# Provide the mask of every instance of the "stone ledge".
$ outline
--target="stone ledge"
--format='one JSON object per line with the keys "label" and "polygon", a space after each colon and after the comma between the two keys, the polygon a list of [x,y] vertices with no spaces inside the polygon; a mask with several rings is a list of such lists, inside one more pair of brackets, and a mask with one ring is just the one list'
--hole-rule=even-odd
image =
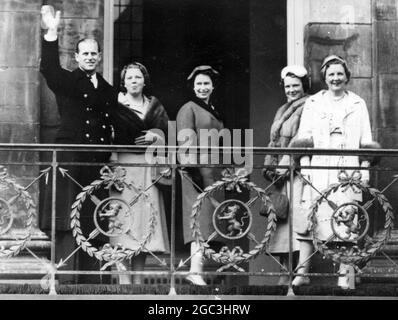
{"label": "stone ledge", "polygon": [[112,299],[119,297],[128,298],[129,296],[136,299],[141,295],[150,295],[154,301],[161,299],[162,296],[171,299],[189,299],[189,297],[200,299],[200,297],[210,297],[213,301],[216,296],[223,299],[237,299],[241,300],[252,299],[266,299],[273,296],[277,299],[304,299],[310,297],[318,298],[323,297],[338,299],[342,297],[349,299],[355,297],[395,297],[397,300],[398,284],[389,285],[383,284],[365,284],[359,286],[354,290],[344,290],[340,288],[331,286],[305,286],[294,289],[295,296],[287,296],[287,286],[264,286],[218,287],[208,286],[204,288],[200,288],[191,286],[180,286],[176,287],[177,295],[168,295],[170,287],[166,285],[145,286],[111,285],[62,285],[56,286],[58,296],[49,296],[48,291],[44,290],[39,286],[29,285],[0,285],[0,299],[7,293],[9,298],[14,299],[13,294],[33,295],[40,299],[66,299],[74,297],[79,299],[83,299],[87,298],[92,299],[104,298],[104,295]]}
{"label": "stone ledge", "polygon": [[41,279],[44,275],[48,273],[48,269],[45,264],[50,264],[50,261],[42,257],[42,261],[39,261],[33,257],[23,256],[18,256],[13,258],[5,260],[0,260],[0,279],[6,280],[10,282],[15,279],[26,279],[30,281],[34,279]]}

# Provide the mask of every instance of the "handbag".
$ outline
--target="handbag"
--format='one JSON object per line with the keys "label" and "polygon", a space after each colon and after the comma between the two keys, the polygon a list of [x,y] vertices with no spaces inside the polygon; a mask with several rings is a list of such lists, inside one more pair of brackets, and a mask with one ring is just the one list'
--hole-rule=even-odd
{"label": "handbag", "polygon": [[297,206],[297,210],[294,214],[293,225],[293,231],[297,233],[302,235],[306,235],[309,231],[311,226],[311,222],[309,216],[311,212],[310,189],[311,188],[309,185],[305,184],[302,189],[301,204]]}
{"label": "handbag", "polygon": [[[287,219],[289,211],[289,201],[288,196],[277,190],[273,190],[269,192],[268,191],[267,195],[270,199],[276,215],[278,220],[283,220]],[[268,216],[269,207],[264,205],[260,210],[259,214],[262,216]]]}

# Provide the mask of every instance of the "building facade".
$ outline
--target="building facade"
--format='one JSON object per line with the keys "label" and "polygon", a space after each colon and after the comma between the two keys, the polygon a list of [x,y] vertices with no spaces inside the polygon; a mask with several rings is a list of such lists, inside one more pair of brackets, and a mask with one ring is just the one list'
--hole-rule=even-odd
{"label": "building facade", "polygon": [[[284,1],[242,0],[192,1],[180,0],[84,0],[78,1],[56,0],[31,0],[27,1],[3,0],[0,4],[0,42],[3,49],[0,53],[0,81],[2,89],[0,115],[0,143],[52,143],[59,123],[59,117],[54,96],[39,73],[41,32],[40,25],[40,9],[43,4],[49,4],[62,11],[62,29],[60,33],[61,66],[71,69],[77,66],[73,58],[75,42],[80,38],[90,36],[98,39],[103,49],[102,73],[107,80],[118,87],[121,67],[133,59],[143,62],[150,71],[156,95],[164,103],[172,121],[185,98],[185,78],[196,64],[212,64],[222,73],[222,83],[218,91],[217,100],[222,106],[228,128],[254,129],[254,146],[266,147],[270,128],[275,112],[283,100],[283,93],[279,85],[279,72],[287,64],[304,64],[310,71],[314,92],[322,86],[319,74],[320,61],[328,54],[338,54],[346,58],[352,71],[351,89],[366,100],[371,120],[373,136],[386,149],[396,149],[398,145],[398,103],[396,97],[398,82],[398,0],[288,0]],[[36,152],[13,151],[1,154],[2,162],[38,163],[41,159]],[[39,175],[41,167],[33,165],[10,171],[23,186]],[[261,256],[249,264],[249,271],[258,271],[271,264],[269,258]],[[373,177],[380,189],[391,181],[391,173],[379,173]],[[37,248],[48,249],[48,240],[38,229],[35,236]],[[398,207],[397,186],[392,186],[386,194],[394,208]],[[259,171],[250,178],[260,186],[266,185]],[[395,158],[382,159],[382,166],[394,168]],[[254,231],[261,233],[261,217],[255,217]],[[39,201],[39,187],[34,187],[34,198]],[[249,283],[258,283],[258,279],[252,277]],[[260,164],[263,158],[255,158],[255,163]],[[271,266],[267,271],[277,270]]]}

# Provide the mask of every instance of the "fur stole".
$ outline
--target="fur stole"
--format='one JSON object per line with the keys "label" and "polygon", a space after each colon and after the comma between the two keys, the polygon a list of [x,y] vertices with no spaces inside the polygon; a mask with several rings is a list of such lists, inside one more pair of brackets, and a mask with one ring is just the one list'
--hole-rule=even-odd
{"label": "fur stole", "polygon": [[[114,127],[115,135],[114,144],[127,145],[134,145],[136,138],[143,135],[143,130],[158,129],[163,131],[166,136],[167,134],[168,116],[164,107],[158,99],[152,96],[153,97],[149,97],[149,102],[148,111],[144,118],[144,119],[139,118],[137,114],[132,110],[130,108],[120,104],[117,107],[112,113],[112,123]],[[167,142],[167,135],[166,140]]]}
{"label": "fur stole", "polygon": [[[275,116],[274,121],[271,127],[269,147],[279,147],[284,148],[289,147],[289,145],[297,133],[304,104],[309,96],[307,95],[293,102],[290,102],[285,104],[279,108]],[[264,165],[278,165],[283,156],[284,155],[265,155]],[[272,182],[279,178],[274,169],[263,169],[263,174],[266,179]],[[288,121],[292,121],[288,128],[289,132],[282,132],[284,128],[283,125]],[[281,185],[285,182],[279,180]]]}
{"label": "fur stole", "polygon": [[[308,97],[307,95],[295,101],[287,103],[280,107],[277,112],[273,123],[271,127],[270,140],[269,147],[287,147],[291,140],[297,133],[304,104]],[[290,119],[292,122],[289,129],[290,131],[288,135],[286,133],[282,133],[283,124]],[[282,137],[288,139],[281,139]]]}

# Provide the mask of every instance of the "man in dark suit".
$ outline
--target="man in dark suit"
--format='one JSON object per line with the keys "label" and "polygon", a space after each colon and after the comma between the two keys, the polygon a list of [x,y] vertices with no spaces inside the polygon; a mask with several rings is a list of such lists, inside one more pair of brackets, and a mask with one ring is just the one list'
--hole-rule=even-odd
{"label": "man in dark suit", "polygon": [[[58,48],[58,29],[60,22],[60,10],[54,14],[51,6],[42,6],[42,27],[47,30],[42,41],[42,55],[40,69],[46,80],[49,87],[55,94],[60,116],[60,127],[56,136],[55,143],[66,144],[84,144],[107,145],[111,144],[112,134],[112,129],[110,113],[117,103],[117,92],[96,71],[98,65],[101,60],[101,50],[98,42],[93,39],[84,39],[79,41],[76,46],[75,58],[79,67],[73,71],[64,70],[60,64]],[[57,173],[56,210],[56,233],[55,256],[56,262],[66,258],[74,249],[76,245],[71,231],[70,222],[71,205],[75,202],[76,195],[82,190],[70,179]],[[60,152],[57,161],[68,162],[108,162],[110,153],[97,152]],[[60,164],[61,167],[68,169],[70,175],[84,187],[99,178],[99,166],[83,167],[69,166]],[[99,262],[80,250],[61,270],[78,268],[82,270],[98,270]],[[95,228],[93,218],[95,206],[88,198],[81,212],[81,227],[86,238]],[[50,193],[47,188],[46,195],[40,219],[40,228],[45,231],[51,231],[51,208]],[[97,277],[79,277],[81,282],[97,282]],[[64,282],[73,281],[73,277],[59,277]],[[99,245],[98,237],[90,242]]]}

